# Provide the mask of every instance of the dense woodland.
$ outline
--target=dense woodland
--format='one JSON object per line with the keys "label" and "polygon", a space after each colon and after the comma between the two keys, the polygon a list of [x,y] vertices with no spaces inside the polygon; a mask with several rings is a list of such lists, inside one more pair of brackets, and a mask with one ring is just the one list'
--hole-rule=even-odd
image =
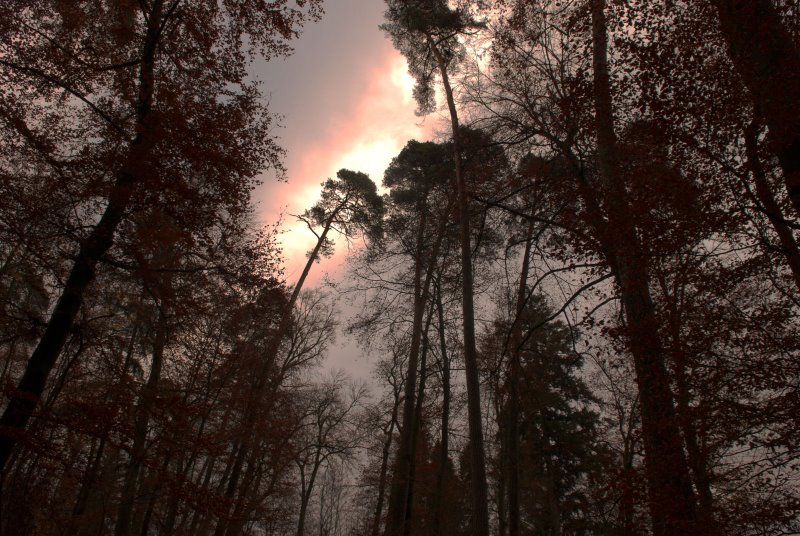
{"label": "dense woodland", "polygon": [[[299,280],[286,280],[276,229],[258,224],[251,194],[265,173],[283,178],[283,156],[263,84],[252,78],[252,62],[287,56],[303,28],[325,15],[321,0],[7,0],[0,2],[0,408],[0,532],[5,535],[499,535],[776,535],[800,533],[800,6],[788,0],[387,0],[383,30],[408,63],[419,113],[443,124],[439,138],[408,141],[380,178],[345,168],[321,184],[320,198],[299,217],[316,239]],[[356,381],[324,365],[334,337],[358,340],[369,358],[371,381]],[[335,286],[309,288],[307,276],[336,251],[348,251],[347,271]]]}

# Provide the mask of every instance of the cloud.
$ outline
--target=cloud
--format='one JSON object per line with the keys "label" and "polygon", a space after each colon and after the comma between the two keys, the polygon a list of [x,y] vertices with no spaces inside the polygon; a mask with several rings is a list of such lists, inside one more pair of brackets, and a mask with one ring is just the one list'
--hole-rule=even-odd
{"label": "cloud", "polygon": [[[296,215],[314,204],[319,194],[321,182],[343,168],[366,172],[380,186],[384,170],[409,139],[425,139],[431,135],[434,120],[430,119],[424,122],[414,114],[415,106],[412,95],[413,82],[407,72],[405,60],[396,51],[389,49],[378,66],[369,70],[362,90],[337,101],[340,105],[329,113],[321,136],[317,136],[310,143],[289,147],[290,154],[288,183],[271,187],[261,194],[263,205],[262,219],[266,222],[275,222],[281,210]],[[306,254],[313,246],[315,238],[304,225],[287,215],[282,238],[288,278],[291,283],[299,274],[306,261]],[[325,271],[338,270],[347,251],[340,240],[334,257],[322,261],[312,272],[308,283],[319,282]]]}
{"label": "cloud", "polygon": [[[295,53],[287,60],[255,64],[253,75],[263,81],[268,92],[270,110],[283,116],[283,126],[278,132],[279,142],[287,151],[288,183],[278,183],[267,174],[254,196],[262,224],[273,225],[284,213],[282,241],[286,268],[285,275],[288,284],[295,284],[316,239],[306,227],[288,214],[298,214],[315,203],[320,191],[320,183],[343,167],[367,173],[380,186],[385,168],[409,139],[430,140],[434,129],[440,125],[439,115],[422,120],[414,114],[415,105],[412,94],[413,82],[407,72],[406,62],[379,29],[385,5],[382,0],[332,0],[326,3],[326,15],[320,23],[308,26],[295,44]],[[329,351],[328,366],[345,368],[353,376],[366,379],[368,367],[353,338],[341,337]],[[347,253],[346,245],[340,240],[334,257],[314,266],[305,286],[314,287],[329,273],[335,280],[342,272]],[[340,304],[346,318],[348,305]]]}

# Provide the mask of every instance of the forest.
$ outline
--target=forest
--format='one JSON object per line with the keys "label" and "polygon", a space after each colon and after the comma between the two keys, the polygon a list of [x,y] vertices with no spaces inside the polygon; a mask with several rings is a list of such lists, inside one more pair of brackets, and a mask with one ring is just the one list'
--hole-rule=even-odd
{"label": "forest", "polygon": [[[429,139],[406,139],[380,178],[347,167],[323,178],[314,201],[293,218],[314,241],[305,258],[287,259],[276,222],[261,222],[253,192],[263,182],[287,180],[286,151],[274,129],[282,120],[270,106],[270,80],[253,76],[253,64],[284,59],[335,0],[2,0],[0,12],[0,535],[639,536],[800,535],[800,4],[795,0],[384,0],[381,31],[407,63],[417,115],[441,126]],[[367,357],[366,380],[325,364],[336,340],[355,341]],[[336,254],[347,258],[338,280],[319,285],[317,273]],[[289,278],[285,263],[294,260],[304,267]]]}

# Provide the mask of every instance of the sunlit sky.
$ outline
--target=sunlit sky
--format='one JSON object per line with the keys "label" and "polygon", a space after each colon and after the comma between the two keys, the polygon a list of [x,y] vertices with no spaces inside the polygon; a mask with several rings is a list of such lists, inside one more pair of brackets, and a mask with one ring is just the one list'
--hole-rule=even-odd
{"label": "sunlit sky", "polygon": [[[379,28],[385,7],[383,0],[326,0],[324,19],[306,27],[300,39],[296,41],[294,54],[285,60],[278,60],[258,67],[256,72],[270,98],[270,110],[283,116],[282,127],[274,132],[287,153],[288,182],[278,183],[268,174],[255,195],[261,224],[272,225],[283,215],[285,232],[282,236],[287,284],[295,283],[307,259],[306,254],[313,246],[315,238],[305,226],[291,217],[314,204],[320,192],[320,183],[343,167],[367,173],[380,186],[385,168],[409,139],[428,140],[440,126],[440,117],[434,116],[423,119],[415,115],[412,94],[413,82],[407,72],[406,62]],[[375,359],[362,354],[356,343],[340,334],[325,363],[325,367],[345,369],[351,376],[366,379]],[[347,252],[345,244],[339,241],[334,257],[315,265],[305,287],[319,286],[326,274],[334,279],[341,277]],[[346,303],[337,306],[347,315]]]}
{"label": "sunlit sky", "polygon": [[[277,183],[269,177],[255,195],[262,223],[272,224],[284,213],[283,242],[287,282],[294,283],[306,261],[306,253],[313,245],[315,238],[307,228],[289,215],[300,213],[314,203],[320,191],[320,183],[343,167],[367,173],[380,186],[385,168],[409,139],[429,139],[437,123],[436,117],[423,119],[415,115],[411,80],[404,60],[379,28],[385,7],[383,0],[328,0],[325,5],[325,15],[319,23],[307,26],[301,38],[295,42],[295,53],[287,59],[274,61],[258,69],[258,75],[270,97],[270,110],[283,116],[283,127],[275,131],[287,153],[288,183]],[[326,272],[336,271],[340,266],[347,248],[340,243],[335,256],[316,265],[309,280],[312,285],[320,280]]]}

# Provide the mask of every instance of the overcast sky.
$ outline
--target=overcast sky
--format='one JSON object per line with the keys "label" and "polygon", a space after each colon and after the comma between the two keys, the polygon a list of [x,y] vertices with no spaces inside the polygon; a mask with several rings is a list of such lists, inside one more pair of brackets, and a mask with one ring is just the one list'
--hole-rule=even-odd
{"label": "overcast sky", "polygon": [[[409,139],[429,140],[436,119],[432,117],[424,121],[413,113],[415,106],[411,95],[412,85],[405,62],[380,29],[385,4],[380,0],[326,0],[324,17],[319,23],[307,26],[299,40],[294,43],[295,53],[288,58],[257,66],[256,73],[270,99],[270,110],[283,116],[283,127],[275,131],[287,153],[288,183],[276,183],[268,174],[255,196],[262,224],[273,224],[283,212],[288,232],[283,236],[287,283],[294,284],[314,242],[314,235],[287,215],[300,213],[317,199],[321,182],[343,167],[367,173],[380,186],[384,169]],[[368,369],[358,356],[354,345],[340,337],[328,365],[362,373]],[[309,287],[319,283],[326,271],[337,277],[346,251],[339,243],[336,256],[314,266]]]}

